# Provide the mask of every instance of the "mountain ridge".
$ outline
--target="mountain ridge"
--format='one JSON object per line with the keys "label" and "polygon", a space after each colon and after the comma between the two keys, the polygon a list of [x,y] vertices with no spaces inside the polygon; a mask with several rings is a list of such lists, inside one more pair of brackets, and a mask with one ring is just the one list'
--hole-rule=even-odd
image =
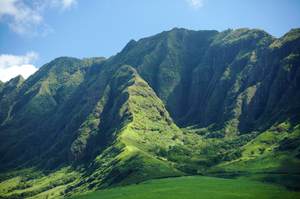
{"label": "mountain ridge", "polygon": [[[195,31],[175,28],[155,35],[135,41],[131,39],[120,53],[107,59],[102,57],[79,59],[67,57],[60,57],[46,64],[26,80],[19,76],[5,83],[0,82],[0,169],[7,172],[24,171],[29,168],[44,172],[46,176],[57,169],[71,167],[70,171],[76,172],[81,177],[71,183],[69,188],[64,191],[65,195],[80,193],[92,190],[127,185],[155,178],[198,174],[207,175],[211,173],[245,171],[243,164],[256,165],[265,158],[280,157],[282,161],[269,169],[267,164],[259,167],[266,172],[287,172],[289,168],[296,175],[299,162],[300,86],[300,29],[294,29],[277,39],[262,30],[245,28],[234,30],[229,29],[222,32],[214,31]],[[291,148],[287,147],[288,143],[293,144]]]}

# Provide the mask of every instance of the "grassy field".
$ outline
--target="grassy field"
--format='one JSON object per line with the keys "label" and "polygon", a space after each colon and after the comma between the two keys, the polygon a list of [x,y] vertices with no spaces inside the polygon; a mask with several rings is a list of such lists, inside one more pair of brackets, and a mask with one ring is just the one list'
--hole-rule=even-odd
{"label": "grassy field", "polygon": [[174,198],[172,199],[181,198],[211,198],[209,199],[218,198],[226,198],[230,199],[237,198],[258,198],[263,199],[272,198],[276,198],[280,199],[285,198],[300,198],[300,192],[289,191],[283,187],[259,182],[240,180],[225,179],[209,177],[191,176],[187,177],[170,178],[146,181],[140,184],[98,191],[79,196],[71,197],[74,199],[95,199],[102,198],[100,199],[113,198],[132,198],[130,199],[139,198],[145,199],[154,198]]}
{"label": "grassy field", "polygon": [[6,190],[10,189],[10,188],[15,186],[19,183],[20,179],[20,177],[16,177],[16,178],[11,179],[4,182],[0,183],[0,196],[6,193]]}
{"label": "grassy field", "polygon": [[[24,180],[23,177],[16,177],[5,181],[0,183],[0,197],[7,197],[18,198],[12,196],[18,194],[20,197],[20,194],[34,191],[38,193],[30,198],[40,199],[51,198],[62,198],[61,192],[62,192],[70,185],[75,182],[75,180],[79,178],[81,174],[77,172],[73,172],[69,173],[68,170],[69,167],[65,167],[52,173],[46,176],[43,175],[37,178]],[[23,184],[24,185],[30,185],[32,186],[21,188],[15,188]],[[26,196],[26,198],[28,197],[30,196]]]}

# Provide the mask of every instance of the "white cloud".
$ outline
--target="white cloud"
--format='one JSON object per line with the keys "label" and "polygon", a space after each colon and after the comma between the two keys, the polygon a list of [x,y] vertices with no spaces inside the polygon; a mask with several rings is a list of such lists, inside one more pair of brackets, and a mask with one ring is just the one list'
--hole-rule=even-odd
{"label": "white cloud", "polygon": [[44,10],[48,8],[59,8],[63,11],[68,8],[72,6],[77,4],[77,0],[26,0],[28,1],[20,0],[0,0],[0,21],[3,21],[9,25],[10,29],[19,34],[25,36],[34,36],[38,34],[42,34],[44,35],[53,32],[50,26],[44,21],[43,14]]}
{"label": "white cloud", "polygon": [[197,9],[201,7],[202,7],[203,3],[203,0],[187,0],[188,3],[190,7]]}
{"label": "white cloud", "polygon": [[6,21],[11,29],[17,33],[21,35],[25,35],[27,31],[32,32],[32,28],[37,25],[38,25],[44,20],[38,11],[32,9],[21,1],[17,0],[1,0],[0,3],[0,19]]}
{"label": "white cloud", "polygon": [[64,9],[71,7],[72,5],[76,5],[77,4],[76,0],[62,0],[62,4]]}
{"label": "white cloud", "polygon": [[34,65],[30,64],[31,63],[32,63],[37,59],[38,55],[36,52],[29,52],[24,56],[18,56],[14,55],[2,54],[0,56],[0,80],[3,82],[9,81],[10,79],[15,77],[19,75],[21,75],[26,79],[38,70]]}

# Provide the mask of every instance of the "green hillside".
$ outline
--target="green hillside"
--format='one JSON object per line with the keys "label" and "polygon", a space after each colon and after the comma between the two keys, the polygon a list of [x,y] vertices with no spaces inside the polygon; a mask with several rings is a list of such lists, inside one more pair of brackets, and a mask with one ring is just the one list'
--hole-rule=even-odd
{"label": "green hillside", "polygon": [[26,80],[20,76],[14,78],[7,82],[0,82],[0,198],[54,197],[67,197],[97,190],[130,185],[153,179],[193,175],[201,175],[242,180],[269,182],[282,185],[292,190],[299,190],[300,184],[300,127],[300,29],[293,29],[278,39],[261,30],[245,28],[234,30],[229,29],[222,32],[214,31],[194,31],[175,28],[138,41],[131,40],[120,53],[107,59],[102,57],[79,59],[67,57],[60,57],[46,64]]}
{"label": "green hillside", "polygon": [[186,198],[190,199],[199,198],[206,199],[217,198],[226,198],[230,199],[235,198],[257,198],[255,197],[264,198],[299,198],[300,194],[299,192],[290,192],[281,187],[274,185],[242,180],[237,180],[223,179],[208,177],[199,177],[193,176],[191,177],[171,178],[165,179],[153,180],[138,184],[139,185],[134,185],[116,188],[98,191],[77,197],[71,197],[76,199],[87,198],[95,199],[98,198],[119,198],[117,199],[126,198],[173,198]]}

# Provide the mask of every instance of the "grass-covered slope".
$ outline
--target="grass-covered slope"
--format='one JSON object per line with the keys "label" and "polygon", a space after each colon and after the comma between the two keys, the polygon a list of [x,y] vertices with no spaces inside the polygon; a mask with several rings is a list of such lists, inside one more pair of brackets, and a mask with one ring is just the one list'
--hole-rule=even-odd
{"label": "grass-covered slope", "polygon": [[210,177],[188,176],[190,177],[173,178],[153,180],[134,185],[110,189],[98,191],[91,193],[71,198],[78,199],[96,199],[100,198],[107,199],[113,198],[118,199],[133,198],[131,199],[150,198],[163,198],[170,199],[168,198],[181,199],[181,198],[192,199],[198,198],[205,199],[217,199],[221,198],[225,199],[242,198],[250,198],[248,199],[257,198],[267,199],[276,198],[300,198],[300,193],[289,191],[284,188],[275,185],[257,182],[242,180],[222,179]]}
{"label": "grass-covered slope", "polygon": [[212,167],[208,172],[212,173],[216,176],[229,178],[255,180],[282,184],[293,190],[300,190],[300,148],[299,143],[300,133],[299,124],[295,126],[289,120],[277,126],[273,126],[268,130],[262,133],[244,145],[240,147],[241,155],[234,160],[227,161]]}

